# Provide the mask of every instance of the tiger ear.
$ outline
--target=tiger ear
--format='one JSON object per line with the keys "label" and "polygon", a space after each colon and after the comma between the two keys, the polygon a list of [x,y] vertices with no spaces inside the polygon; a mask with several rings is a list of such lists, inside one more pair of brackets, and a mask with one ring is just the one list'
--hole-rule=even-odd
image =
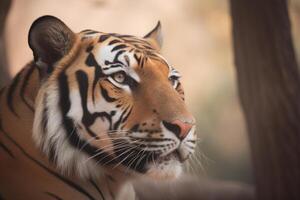
{"label": "tiger ear", "polygon": [[159,50],[161,49],[163,43],[163,39],[161,24],[159,20],[158,22],[154,29],[149,32],[148,34],[143,37],[148,40],[149,40],[149,42],[153,45]]}
{"label": "tiger ear", "polygon": [[75,40],[75,34],[59,19],[55,17],[46,15],[48,16],[43,16],[35,20],[31,26],[28,37],[28,41],[29,45],[33,52],[34,60],[37,65],[48,73],[50,73],[53,69],[53,64],[61,59],[65,55],[69,52]]}

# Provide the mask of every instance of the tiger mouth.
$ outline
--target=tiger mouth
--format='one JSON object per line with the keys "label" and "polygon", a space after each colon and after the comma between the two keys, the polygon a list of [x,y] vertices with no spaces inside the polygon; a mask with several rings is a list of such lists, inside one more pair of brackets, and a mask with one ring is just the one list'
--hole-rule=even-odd
{"label": "tiger mouth", "polygon": [[180,163],[184,163],[189,157],[189,155],[184,156],[180,151],[181,150],[177,149],[164,156],[161,156],[156,159],[159,161],[168,161],[172,159],[178,160]]}

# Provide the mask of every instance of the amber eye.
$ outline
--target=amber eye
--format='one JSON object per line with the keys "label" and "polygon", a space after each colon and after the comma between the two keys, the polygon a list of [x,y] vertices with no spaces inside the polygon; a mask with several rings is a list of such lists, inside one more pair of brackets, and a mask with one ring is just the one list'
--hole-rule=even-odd
{"label": "amber eye", "polygon": [[124,83],[126,79],[126,74],[123,72],[117,72],[111,75],[111,76],[113,80],[119,83]]}

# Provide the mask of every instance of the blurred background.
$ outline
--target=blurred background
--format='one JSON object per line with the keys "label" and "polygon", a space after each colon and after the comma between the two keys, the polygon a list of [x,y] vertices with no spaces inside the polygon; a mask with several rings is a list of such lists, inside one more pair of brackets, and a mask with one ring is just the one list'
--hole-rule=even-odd
{"label": "blurred background", "polygon": [[[154,0],[150,1],[144,0],[44,0],[37,1],[31,0],[14,0],[12,4],[6,26],[5,34],[8,51],[9,72],[13,77],[33,56],[27,44],[27,36],[30,25],[38,17],[42,15],[53,15],[63,20],[73,31],[78,32],[84,29],[92,29],[105,32],[114,32],[142,36],[149,32],[156,24],[159,19],[162,23],[164,38],[163,55],[171,64],[181,72],[188,106],[196,117],[199,140],[197,152],[187,167],[188,172],[201,177],[205,176],[223,180],[240,181],[251,184],[253,180],[251,165],[251,160],[243,116],[238,99],[237,88],[235,80],[234,63],[232,52],[231,31],[228,2],[224,0]],[[299,59],[300,39],[300,0],[290,0],[289,4],[295,45],[297,54]]]}

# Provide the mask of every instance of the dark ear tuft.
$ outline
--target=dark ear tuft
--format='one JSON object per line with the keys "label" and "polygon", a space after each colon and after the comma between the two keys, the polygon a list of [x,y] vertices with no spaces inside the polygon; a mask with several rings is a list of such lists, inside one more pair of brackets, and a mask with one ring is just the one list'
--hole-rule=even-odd
{"label": "dark ear tuft", "polygon": [[149,33],[144,36],[144,38],[150,40],[155,46],[159,51],[162,46],[163,42],[163,38],[161,28],[161,24],[159,20],[158,22],[154,29],[152,29]]}
{"label": "dark ear tuft", "polygon": [[[52,65],[59,60],[65,55],[66,55],[71,48],[74,42],[75,38],[75,34],[59,19],[55,17],[51,16],[42,16],[33,22],[29,31],[28,41],[29,45],[33,52],[35,62],[41,62],[47,65],[47,68],[52,68]],[[46,70],[49,71],[49,69]]]}

